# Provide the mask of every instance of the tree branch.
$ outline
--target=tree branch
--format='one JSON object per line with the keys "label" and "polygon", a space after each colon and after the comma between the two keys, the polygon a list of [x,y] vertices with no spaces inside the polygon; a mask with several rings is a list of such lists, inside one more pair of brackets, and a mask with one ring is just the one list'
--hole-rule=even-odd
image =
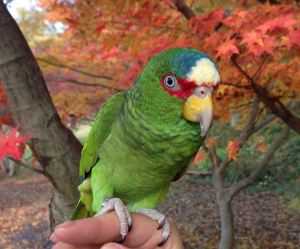
{"label": "tree branch", "polygon": [[46,60],[42,58],[36,57],[35,56],[36,60],[37,60],[41,61],[53,66],[61,68],[65,68],[81,74],[96,78],[104,79],[113,80],[113,78],[108,76],[101,76],[93,74],[76,69],[65,65],[59,64],[54,63]]}
{"label": "tree branch", "polygon": [[224,82],[220,83],[223,85],[227,85],[232,86],[239,88],[243,88],[252,87],[252,85],[242,85],[244,86],[237,85],[230,83],[222,83]]}
{"label": "tree branch", "polygon": [[255,75],[259,75],[258,74],[261,70],[268,57],[268,55],[266,55],[262,63],[254,74],[252,78],[253,79],[257,76]]}
{"label": "tree branch", "polygon": [[[248,123],[245,129],[241,135],[239,136],[238,141],[240,141],[239,148],[240,146],[240,150],[244,144],[247,140],[254,132],[253,133],[255,123],[256,115],[257,117],[259,102],[257,98],[254,102],[254,103],[251,110]],[[219,171],[222,176],[224,174],[232,159],[230,161],[228,156],[226,156],[219,166]]]}
{"label": "tree branch", "polygon": [[[55,81],[61,83],[70,83],[86,86],[101,87],[109,89],[111,89],[114,87],[104,85],[102,84],[97,84],[99,83],[94,84],[82,82],[72,79],[68,78],[58,79],[58,78],[46,76],[45,78],[47,81],[47,79]],[[113,89],[117,91],[122,91],[122,89],[116,88]]]}
{"label": "tree branch", "polygon": [[42,170],[32,167],[31,167],[20,161],[10,156],[6,155],[5,156],[5,157],[14,162],[28,169],[44,175],[45,175],[45,172]]}
{"label": "tree branch", "polygon": [[[209,146],[209,150],[211,155],[212,155],[212,159],[211,160],[214,166],[218,166],[222,161],[218,155],[217,156],[216,150],[214,146]],[[208,132],[206,138],[207,139],[209,139],[210,135],[210,132]]]}
{"label": "tree branch", "polygon": [[249,177],[243,180],[234,186],[230,189],[230,194],[231,198],[233,197],[239,192],[243,189],[252,184],[265,167],[269,161],[272,157],[275,151],[279,148],[282,143],[288,136],[290,130],[290,126],[286,126],[283,133],[278,139],[273,142],[270,148],[263,159],[257,167],[252,173]]}
{"label": "tree branch", "polygon": [[203,172],[197,171],[187,171],[186,174],[193,175],[211,175],[212,173],[212,171]]}
{"label": "tree branch", "polygon": [[184,0],[173,0],[174,3],[177,8],[178,11],[180,12],[189,20],[194,17],[195,17],[195,15],[191,9],[187,6]]}
{"label": "tree branch", "polygon": [[237,64],[235,60],[231,56],[231,60],[233,63],[250,81],[255,93],[257,94],[259,98],[274,114],[280,118],[296,132],[300,135],[300,118],[295,115],[288,110],[279,100],[279,97],[270,97],[268,90],[264,87],[256,87],[253,77],[251,77]]}

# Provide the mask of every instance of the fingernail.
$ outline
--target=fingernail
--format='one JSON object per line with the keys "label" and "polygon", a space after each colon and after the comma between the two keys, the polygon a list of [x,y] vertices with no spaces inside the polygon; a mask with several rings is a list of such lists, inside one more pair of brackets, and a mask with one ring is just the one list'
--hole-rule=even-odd
{"label": "fingernail", "polygon": [[123,248],[119,246],[121,245],[114,243],[111,243],[103,245],[100,249],[121,249]]}
{"label": "fingernail", "polygon": [[52,233],[49,239],[51,240],[54,235],[54,233]]}
{"label": "fingernail", "polygon": [[71,220],[67,221],[55,227],[54,230],[58,228],[63,228],[71,226],[75,224],[77,222],[73,221],[69,221]]}

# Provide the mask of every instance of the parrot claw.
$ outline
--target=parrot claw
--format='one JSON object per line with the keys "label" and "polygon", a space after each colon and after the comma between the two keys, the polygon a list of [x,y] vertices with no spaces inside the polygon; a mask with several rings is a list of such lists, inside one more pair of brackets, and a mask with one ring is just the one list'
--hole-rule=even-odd
{"label": "parrot claw", "polygon": [[124,243],[124,241],[125,241],[127,236],[126,235],[122,235],[122,239],[120,241],[116,242],[120,244]]}
{"label": "parrot claw", "polygon": [[139,209],[135,212],[143,214],[153,219],[158,221],[159,225],[160,226],[156,229],[159,230],[162,228],[163,228],[163,235],[162,235],[164,239],[163,240],[158,246],[159,247],[163,246],[166,242],[168,239],[171,232],[170,225],[168,221],[163,214],[159,213],[157,210],[151,209]]}
{"label": "parrot claw", "polygon": [[165,244],[169,237],[169,235],[164,236],[164,237],[163,241],[157,246],[159,247],[163,246]]}
{"label": "parrot claw", "polygon": [[158,228],[156,229],[159,230],[164,226],[165,222],[166,219],[163,219],[160,224]]}
{"label": "parrot claw", "polygon": [[130,221],[132,220],[128,221],[128,231],[129,233],[132,229],[132,221]]}
{"label": "parrot claw", "polygon": [[120,223],[120,233],[122,236],[122,238],[118,243],[122,244],[126,239],[128,233],[132,228],[132,219],[130,214],[128,210],[120,198],[110,198],[108,197],[103,201],[101,210],[94,216],[97,216],[102,215],[106,213],[108,213],[112,211],[115,211],[119,219]]}

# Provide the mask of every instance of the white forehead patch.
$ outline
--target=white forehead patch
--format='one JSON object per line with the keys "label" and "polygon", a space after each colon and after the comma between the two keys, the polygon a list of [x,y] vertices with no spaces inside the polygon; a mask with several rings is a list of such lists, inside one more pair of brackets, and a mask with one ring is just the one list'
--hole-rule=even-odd
{"label": "white forehead patch", "polygon": [[198,85],[200,86],[205,85],[215,86],[219,83],[220,79],[220,76],[217,70],[212,62],[207,58],[202,58],[197,61],[195,66],[191,68],[190,72],[186,75],[188,80],[193,81]]}

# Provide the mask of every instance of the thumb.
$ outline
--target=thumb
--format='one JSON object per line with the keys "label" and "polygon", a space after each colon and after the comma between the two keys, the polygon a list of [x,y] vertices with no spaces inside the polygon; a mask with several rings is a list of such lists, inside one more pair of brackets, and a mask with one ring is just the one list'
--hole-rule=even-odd
{"label": "thumb", "polygon": [[131,249],[123,245],[116,243],[106,243],[108,244],[104,244],[100,249]]}

